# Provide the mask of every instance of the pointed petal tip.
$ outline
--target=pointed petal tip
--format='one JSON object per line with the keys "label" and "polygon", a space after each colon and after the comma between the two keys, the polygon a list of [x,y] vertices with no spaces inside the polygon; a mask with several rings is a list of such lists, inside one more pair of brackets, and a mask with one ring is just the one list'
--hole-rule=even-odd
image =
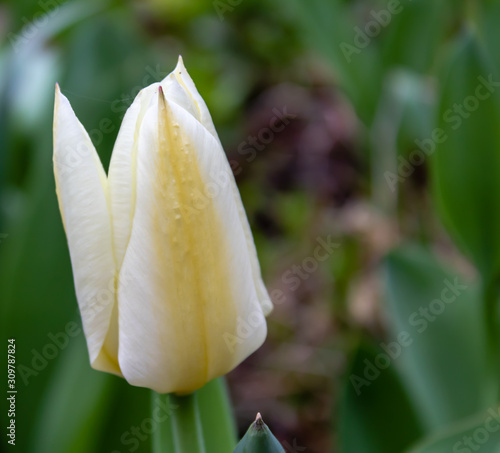
{"label": "pointed petal tip", "polygon": [[55,86],[54,105],[54,118],[56,116],[61,97],[63,97],[63,96],[61,92],[59,84],[56,82]]}
{"label": "pointed petal tip", "polygon": [[163,118],[166,113],[168,109],[168,103],[165,95],[165,91],[163,89],[161,85],[160,84],[158,91],[158,119]]}
{"label": "pointed petal tip", "polygon": [[184,65],[183,59],[181,55],[179,55],[177,65],[175,69],[175,72],[181,73],[182,71],[186,71],[186,69]]}
{"label": "pointed petal tip", "polygon": [[57,104],[59,100],[62,95],[59,84],[56,81],[55,88],[55,100],[56,104]]}
{"label": "pointed petal tip", "polygon": [[56,83],[55,88],[55,97],[58,102],[61,102],[67,104],[71,109],[71,105],[69,101],[65,95],[62,92],[58,83]]}
{"label": "pointed petal tip", "polygon": [[165,93],[161,85],[160,84],[158,91],[158,99],[159,105],[163,108],[165,108],[166,102],[166,98]]}
{"label": "pointed petal tip", "polygon": [[255,420],[255,423],[263,423],[263,420],[260,412],[258,412]]}

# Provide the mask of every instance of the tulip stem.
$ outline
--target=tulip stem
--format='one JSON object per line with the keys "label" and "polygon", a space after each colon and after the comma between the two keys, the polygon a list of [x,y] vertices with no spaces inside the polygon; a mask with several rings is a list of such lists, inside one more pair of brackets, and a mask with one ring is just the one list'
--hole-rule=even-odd
{"label": "tulip stem", "polygon": [[171,422],[174,408],[170,404],[168,394],[160,394],[153,391],[151,393],[151,408],[152,420],[157,424],[152,436],[152,452],[154,453],[175,452]]}
{"label": "tulip stem", "polygon": [[172,414],[171,421],[174,445],[174,453],[206,453],[204,442],[203,433],[197,398],[196,392],[185,396],[180,396],[173,394],[170,395],[170,404],[172,408]]}
{"label": "tulip stem", "polygon": [[226,382],[224,377],[220,377],[209,382],[201,389],[197,392],[198,402],[203,429],[205,443],[205,447],[208,452],[225,453],[232,453],[237,443],[238,435],[232,407]]}

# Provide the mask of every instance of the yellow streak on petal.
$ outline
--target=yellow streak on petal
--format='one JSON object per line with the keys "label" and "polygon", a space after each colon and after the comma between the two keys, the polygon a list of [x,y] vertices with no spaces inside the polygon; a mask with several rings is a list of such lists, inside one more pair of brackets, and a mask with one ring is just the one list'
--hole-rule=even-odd
{"label": "yellow streak on petal", "polygon": [[[104,341],[100,354],[104,356],[107,360],[107,366],[113,368],[107,371],[111,372],[121,377],[123,377],[118,360],[118,306],[116,294],[116,289],[113,298],[114,300],[113,307],[107,334]],[[116,277],[114,284],[116,287],[117,281]]]}
{"label": "yellow streak on petal", "polygon": [[201,110],[199,105],[195,98],[193,96],[191,92],[186,85],[181,75],[181,70],[180,70],[176,68],[175,75],[175,77],[177,81],[184,89],[189,96],[196,107],[198,112],[198,116],[197,120],[201,122]]}
{"label": "yellow streak on petal", "polygon": [[[175,344],[161,345],[171,351],[175,367],[167,371],[178,379],[177,393],[188,393],[199,388],[212,378],[230,371],[233,357],[223,339],[224,333],[235,331],[237,313],[228,279],[228,263],[227,243],[223,234],[224,230],[211,199],[206,196],[206,186],[199,169],[195,150],[181,126],[177,122],[160,88],[159,99],[159,141],[155,180],[154,242],[158,251],[157,262],[161,268],[159,283],[163,289],[164,300],[170,328],[175,330]],[[168,256],[163,251],[170,250]]]}

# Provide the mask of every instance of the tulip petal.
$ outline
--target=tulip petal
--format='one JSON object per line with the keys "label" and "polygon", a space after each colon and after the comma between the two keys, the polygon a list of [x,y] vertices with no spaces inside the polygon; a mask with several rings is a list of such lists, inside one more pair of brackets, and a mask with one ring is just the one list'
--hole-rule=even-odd
{"label": "tulip petal", "polygon": [[195,100],[182,84],[174,71],[167,76],[161,83],[162,89],[166,98],[182,107],[194,117],[197,121],[201,122],[202,119],[200,110]]}
{"label": "tulip petal", "polygon": [[[186,68],[185,68],[182,57],[179,55],[178,63],[173,73],[181,86],[185,89],[192,101],[197,107],[199,114],[198,119],[216,139],[218,142],[219,139],[209,111],[204,100],[198,91]],[[166,99],[170,99],[168,95]]]}
{"label": "tulip petal", "polygon": [[[272,311],[273,305],[270,298],[262,278],[260,266],[256,249],[248,219],[232,172],[230,178],[230,185],[234,195],[235,202],[238,208],[238,212],[243,230],[244,230],[248,252],[251,260],[253,280],[256,287],[259,300],[266,316]],[[174,74],[179,82],[189,95],[199,111],[199,115],[196,116],[202,124],[215,138],[220,144],[220,141],[207,106],[203,98],[199,93],[184,64],[181,56],[179,56],[178,63],[173,73],[163,80],[162,85]],[[185,103],[175,101],[179,105],[185,107]],[[166,92],[166,98],[170,100],[169,93]]]}
{"label": "tulip petal", "polygon": [[160,89],[160,103],[149,108],[140,130],[137,169],[137,202],[130,240],[119,278],[119,314],[120,338],[119,363],[124,376],[130,384],[152,388],[161,393],[171,392],[184,393],[194,391],[210,380],[231,370],[262,344],[266,335],[266,323],[256,292],[246,238],[233,192],[228,184],[231,170],[218,141],[191,113],[174,102],[165,101]]}
{"label": "tulip petal", "polygon": [[67,236],[73,270],[76,291],[92,366],[97,369],[121,375],[117,359],[118,346],[116,305],[115,300],[115,265],[112,251],[110,218],[108,208],[106,175],[95,149],[86,131],[76,117],[66,97],[56,88],[54,119],[54,168],[57,194],[62,217]]}
{"label": "tulip petal", "polygon": [[118,270],[121,265],[129,239],[135,209],[136,197],[136,168],[138,135],[145,114],[153,96],[157,92],[159,84],[155,83],[140,91],[132,104],[128,109],[124,117],[114,146],[109,169],[109,175],[108,179],[112,220],[114,252]]}
{"label": "tulip petal", "polygon": [[258,300],[261,306],[265,316],[269,315],[273,309],[273,304],[263,280],[262,276],[256,248],[248,219],[241,198],[233,173],[231,171],[230,178],[230,184],[238,211],[241,224],[245,237],[249,257],[251,265],[253,279],[257,295]]}

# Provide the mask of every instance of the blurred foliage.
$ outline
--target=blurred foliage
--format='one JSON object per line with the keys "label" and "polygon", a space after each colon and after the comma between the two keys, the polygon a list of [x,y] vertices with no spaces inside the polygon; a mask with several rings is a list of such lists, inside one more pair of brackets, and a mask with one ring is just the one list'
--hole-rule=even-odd
{"label": "blurred foliage", "polygon": [[[408,347],[403,348],[397,362],[406,385],[409,389],[423,425],[430,431],[488,407],[488,397],[485,386],[486,367],[485,362],[485,333],[482,326],[481,307],[474,303],[479,297],[477,288],[440,263],[425,250],[409,246],[391,252],[386,261],[387,293],[391,338],[396,339],[405,331],[410,338]],[[460,375],[460,379],[455,379],[455,375]]]}
{"label": "blurred foliage", "polygon": [[[385,367],[384,359],[380,358],[386,353],[384,349],[368,344],[361,344],[356,346],[352,363],[348,371],[349,379],[344,383],[343,398],[340,403],[342,417],[339,421],[339,434],[342,441],[341,446],[344,451],[357,451],[382,453],[401,452],[422,436],[424,431],[399,377],[392,368],[377,371],[377,364],[381,363]],[[387,426],[391,426],[392,436],[387,436]]]}
{"label": "blurred foliage", "polygon": [[[0,323],[3,341],[16,337],[18,366],[17,445],[13,449],[0,442],[0,451],[72,453],[149,452],[155,437],[149,426],[149,392],[90,369],[75,298],[68,251],[56,201],[52,171],[52,116],[54,83],[58,82],[88,131],[106,167],[123,114],[141,88],[167,76],[180,53],[210,109],[235,174],[254,233],[265,279],[277,307],[270,319],[268,342],[228,377],[241,435],[260,410],[286,451],[362,453],[386,452],[438,453],[453,451],[498,451],[500,357],[498,295],[500,245],[499,238],[500,106],[498,95],[500,1],[494,0],[330,0],[110,1],[6,0],[0,6]],[[259,138],[277,112],[288,112],[290,123],[267,143]],[[315,249],[331,240],[337,244],[323,262],[314,261]],[[491,97],[475,94],[482,79],[490,82]],[[219,427],[209,411],[202,415],[215,433]],[[224,396],[223,383],[211,383],[213,391]],[[199,397],[209,406],[214,395],[208,392]],[[359,394],[353,376],[365,381]],[[1,409],[0,424],[7,426],[6,410]],[[229,424],[230,413],[219,414]]]}
{"label": "blurred foliage", "polygon": [[435,164],[436,188],[438,204],[444,221],[460,245],[465,250],[487,280],[494,279],[499,276],[500,256],[500,247],[495,244],[499,239],[497,234],[500,216],[500,194],[497,188],[500,169],[500,153],[496,152],[500,147],[500,131],[498,127],[500,120],[500,104],[495,84],[499,79],[478,40],[471,32],[465,32],[464,36],[459,36],[457,45],[451,52],[450,62],[442,79],[443,90],[441,94],[438,124],[444,135],[432,146],[436,146]]}

